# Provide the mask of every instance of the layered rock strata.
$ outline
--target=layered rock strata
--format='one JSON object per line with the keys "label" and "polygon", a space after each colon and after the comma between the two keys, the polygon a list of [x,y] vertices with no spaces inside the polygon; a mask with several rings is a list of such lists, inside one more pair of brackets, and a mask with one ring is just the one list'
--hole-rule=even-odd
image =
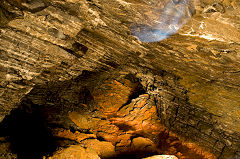
{"label": "layered rock strata", "polygon": [[[61,96],[62,101],[70,102],[68,109],[72,109],[80,100],[74,97],[78,91],[86,92],[85,87],[72,92],[70,83],[82,79],[81,86],[85,83],[92,84],[97,87],[106,73],[114,74],[114,70],[135,74],[139,80],[140,79],[144,89],[155,101],[161,121],[166,127],[186,140],[195,142],[220,158],[231,158],[239,156],[240,110],[239,77],[239,0],[233,0],[205,0],[200,2],[192,1],[195,6],[185,6],[190,10],[195,7],[195,15],[174,35],[160,42],[152,43],[143,43],[133,36],[131,28],[135,26],[152,26],[151,22],[160,16],[158,11],[164,4],[154,0],[148,2],[143,0],[126,0],[102,1],[94,0],[90,1],[84,0],[34,0],[30,1],[18,0],[0,0],[0,69],[0,121],[10,114],[11,110],[17,107],[27,94],[32,95],[34,91],[39,91],[38,96],[49,97],[37,105],[47,105],[49,110],[61,110],[60,106],[53,107],[52,99]],[[70,99],[62,93],[63,85],[68,85],[70,89],[64,88],[72,95]],[[58,117],[60,122],[66,123],[61,114],[56,113],[54,118]],[[88,76],[89,71],[98,72],[98,76]],[[91,96],[86,95],[89,99],[84,102],[91,101]],[[47,87],[53,89],[46,92]],[[37,96],[34,102],[36,105]],[[90,94],[94,90],[89,90]]]}

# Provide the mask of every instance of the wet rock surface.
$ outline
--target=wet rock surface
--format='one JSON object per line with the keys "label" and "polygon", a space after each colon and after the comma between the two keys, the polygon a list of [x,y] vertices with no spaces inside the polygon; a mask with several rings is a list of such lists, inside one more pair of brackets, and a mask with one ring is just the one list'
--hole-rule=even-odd
{"label": "wet rock surface", "polygon": [[[173,132],[186,141],[193,142],[214,154],[217,158],[233,158],[239,156],[240,130],[239,57],[239,0],[218,0],[190,1],[191,6],[185,8],[193,15],[177,33],[160,42],[150,43],[140,42],[134,35],[131,29],[138,25],[151,30],[161,14],[159,12],[167,1],[124,0],[105,1],[65,0],[34,0],[30,1],[18,0],[0,0],[0,122],[9,123],[8,114],[21,114],[12,120],[12,126],[5,132],[1,130],[1,135],[6,135],[11,130],[25,122],[30,125],[35,124],[26,122],[30,119],[35,119],[40,127],[44,129],[45,135],[49,135],[45,123],[56,133],[72,140],[65,140],[61,144],[71,145],[73,141],[78,143],[85,139],[94,138],[105,140],[110,142],[119,149],[125,149],[123,145],[132,145],[132,132],[142,134],[134,137],[148,138],[154,142],[151,137],[142,135],[161,131],[153,125],[143,121],[143,127],[148,127],[149,132],[141,127],[136,120],[147,120],[155,112],[158,116],[159,122],[166,127],[168,131]],[[140,81],[142,89],[135,83],[120,80],[123,75],[133,73]],[[31,113],[36,111],[44,116],[36,119]],[[150,102],[158,108],[145,108]],[[13,109],[23,106],[23,112],[14,111]],[[44,155],[49,152],[42,150],[39,154]],[[20,120],[27,111],[27,118]],[[32,108],[32,104],[40,108],[41,109]],[[147,113],[145,117],[138,115]],[[11,133],[17,137],[22,135]],[[31,134],[37,134],[36,130]],[[132,95],[132,92],[139,92]],[[23,136],[28,136],[23,132]],[[124,138],[123,142],[120,138]]]}

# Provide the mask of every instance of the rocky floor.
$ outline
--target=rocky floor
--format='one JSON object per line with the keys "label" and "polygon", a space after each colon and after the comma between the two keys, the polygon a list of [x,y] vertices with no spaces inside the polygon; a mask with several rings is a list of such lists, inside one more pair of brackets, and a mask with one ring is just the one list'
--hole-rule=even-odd
{"label": "rocky floor", "polygon": [[[58,151],[51,157],[48,159],[71,158],[77,158],[81,155],[91,156],[105,158],[138,158],[147,157],[153,154],[173,154],[182,159],[193,159],[214,158],[214,156],[203,151],[194,144],[182,142],[179,138],[164,128],[158,120],[157,116],[156,107],[153,100],[148,94],[143,94],[129,101],[129,97],[137,86],[138,85],[127,80],[121,81],[111,80],[113,81],[105,81],[100,88],[93,92],[93,96],[98,109],[93,111],[81,112],[75,111],[69,112],[69,117],[81,130],[88,130],[88,133],[84,133],[77,131],[73,132],[69,130],[58,128],[54,129],[54,135],[57,137],[68,139],[76,141],[80,145],[75,145]],[[87,105],[82,104],[81,107],[87,107]]]}
{"label": "rocky floor", "polygon": [[[139,90],[139,84],[134,83],[129,80],[125,79],[121,81],[111,80],[105,81],[100,87],[93,92],[94,102],[96,109],[89,111],[73,111],[69,112],[69,117],[78,127],[78,129],[83,131],[72,131],[68,129],[58,128],[53,129],[53,135],[58,138],[64,138],[72,141],[76,141],[75,145],[65,148],[61,147],[52,157],[45,157],[49,159],[76,158],[114,158],[141,158],[150,156],[154,154],[164,154],[175,155],[181,159],[213,159],[214,156],[204,151],[196,145],[191,143],[186,143],[182,141],[174,134],[170,132],[162,126],[158,120],[156,107],[153,100],[148,94],[141,94],[133,99],[129,99],[134,92],[134,91]],[[87,108],[87,104],[80,104],[79,107]]]}
{"label": "rocky floor", "polygon": [[[20,110],[16,110],[11,113],[13,117],[8,117],[5,126],[0,126],[9,129],[5,135],[6,143],[1,140],[0,145],[2,148],[0,152],[3,158],[16,158],[16,153],[19,159],[34,158],[55,159],[96,159],[100,158],[107,159],[124,159],[128,158],[135,159],[142,158],[160,154],[170,155],[174,155],[180,159],[214,159],[215,156],[203,150],[194,143],[185,142],[172,132],[170,132],[161,124],[157,115],[157,109],[153,98],[145,92],[141,84],[134,79],[125,76],[124,78],[116,79],[107,79],[92,91],[90,96],[85,87],[85,93],[78,92],[85,95],[85,99],[80,102],[73,108],[68,110],[67,107],[61,110],[67,115],[60,115],[58,120],[55,114],[59,113],[57,109],[50,109],[49,106],[40,108],[41,106],[32,104],[27,106],[27,104]],[[70,123],[71,127],[65,126],[66,123]],[[16,126],[16,120],[20,121]],[[89,100],[92,102],[83,102]],[[12,147],[9,147],[11,143]]]}

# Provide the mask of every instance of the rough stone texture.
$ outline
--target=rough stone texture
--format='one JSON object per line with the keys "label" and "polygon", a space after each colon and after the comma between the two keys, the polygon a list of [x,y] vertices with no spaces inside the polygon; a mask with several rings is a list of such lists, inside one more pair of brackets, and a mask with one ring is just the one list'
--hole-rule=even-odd
{"label": "rough stone texture", "polygon": [[144,158],[145,159],[179,159],[175,156],[171,155],[155,155],[155,156]]}
{"label": "rough stone texture", "polygon": [[[131,35],[131,28],[135,26],[146,26],[151,27],[152,23],[160,16],[158,10],[165,2],[160,3],[156,0],[147,1],[143,0],[115,0],[111,1],[103,0],[94,0],[90,1],[84,0],[34,0],[30,1],[18,0],[0,0],[0,122],[14,107],[15,109],[28,92],[39,91],[37,97],[32,101],[36,103],[41,96],[50,96],[44,101],[40,100],[42,105],[48,106],[48,110],[55,109],[61,110],[60,106],[53,105],[50,97],[62,99],[59,103],[68,104],[68,109],[74,109],[79,101],[85,104],[91,101],[91,95],[86,102],[75,98],[81,90],[71,91],[71,79],[81,79],[85,85],[99,85],[101,75],[95,77],[95,81],[86,81],[78,76],[92,77],[85,72],[92,71],[102,74],[107,72],[111,74],[114,69],[124,72],[136,74],[138,78],[142,80],[142,84],[150,96],[154,96],[160,118],[163,124],[186,140],[193,141],[210,150],[218,157],[224,159],[239,156],[240,121],[239,60],[239,37],[240,33],[239,28],[239,0],[216,0],[190,1],[196,7],[196,14],[174,35],[160,42],[152,43],[143,43]],[[66,122],[64,117],[68,118],[68,114],[58,114],[56,110],[56,114],[48,118],[59,118],[59,122]],[[63,93],[58,94],[63,87],[65,84],[64,90],[70,92],[67,96]],[[46,88],[52,89],[49,94],[44,94]]]}
{"label": "rough stone texture", "polygon": [[[198,145],[182,141],[177,135],[170,132],[164,127],[160,123],[157,116],[157,111],[153,96],[150,95],[143,91],[138,79],[132,74],[118,74],[118,78],[107,77],[99,86],[91,90],[92,84],[83,86],[79,85],[85,82],[80,79],[76,81],[70,80],[68,85],[65,81],[63,85],[58,84],[52,85],[35,87],[23,100],[19,108],[11,112],[11,115],[6,117],[0,125],[1,133],[0,135],[9,136],[11,144],[15,145],[15,151],[19,157],[26,158],[38,158],[36,154],[43,155],[47,157],[53,153],[53,157],[57,157],[61,154],[63,157],[72,151],[76,156],[86,152],[80,151],[75,153],[75,149],[65,149],[72,145],[80,145],[82,147],[88,147],[95,150],[101,158],[114,156],[125,158],[146,157],[155,154],[173,154],[177,156],[181,159],[194,157],[196,159],[213,159],[216,157],[202,150]],[[120,95],[125,99],[129,98],[128,102],[115,98],[115,102],[112,97],[104,93],[110,91],[117,92],[116,96]],[[112,103],[117,105],[118,111],[109,111],[109,106],[103,107],[105,103]],[[95,94],[97,97],[102,96],[101,101],[94,102],[94,98],[89,91],[92,92],[98,91],[104,94]],[[135,90],[130,94],[123,94],[129,90]],[[71,100],[75,96],[79,97],[77,101]],[[97,73],[90,77],[99,77]],[[68,89],[72,89],[72,94],[69,93]],[[46,131],[51,130],[52,136]],[[62,150],[54,152],[58,148]],[[123,88],[119,93],[119,88]],[[27,153],[27,157],[23,156]]]}
{"label": "rough stone texture", "polygon": [[132,141],[132,147],[138,150],[142,150],[143,151],[149,149],[155,149],[152,147],[155,147],[155,145],[150,139],[141,137],[137,137],[139,138],[134,138]]}
{"label": "rough stone texture", "polygon": [[[92,90],[93,99],[97,99],[90,102],[85,102],[89,104],[81,104],[84,100],[80,102],[77,106],[73,106],[69,107],[70,104],[65,101],[65,103],[60,103],[61,110],[54,109],[51,111],[48,107],[57,107],[59,101],[63,98],[65,99],[68,92],[61,86],[62,90],[57,93],[63,95],[59,98],[52,98],[52,105],[39,105],[39,106],[45,117],[54,129],[52,129],[54,137],[64,139],[64,141],[60,141],[59,146],[64,147],[70,143],[65,143],[66,140],[76,141],[76,144],[83,144],[84,147],[88,147],[95,150],[100,157],[125,158],[138,158],[150,156],[152,154],[173,154],[181,158],[189,158],[193,157],[197,159],[207,158],[210,159],[214,159],[215,157],[202,149],[195,144],[187,143],[181,140],[175,135],[166,130],[160,123],[157,116],[157,111],[154,99],[143,91],[141,85],[134,75],[126,74],[124,73],[117,78],[105,77],[108,80],[105,80],[97,87]],[[35,91],[36,87],[27,97],[29,102],[32,100],[36,104],[42,104],[46,99],[39,99],[39,91]],[[71,90],[80,89],[78,85],[72,81]],[[112,103],[113,111],[109,111],[108,103]],[[115,99],[106,92],[114,92]],[[129,99],[129,101],[119,100],[118,96],[122,97],[121,99]],[[55,116],[56,113],[61,114],[60,118]],[[130,90],[135,90],[129,94],[130,93],[124,93]],[[97,91],[103,93],[93,93]],[[84,97],[88,99],[90,95]],[[78,98],[82,98],[80,94]],[[71,94],[68,98],[72,96]]]}
{"label": "rough stone texture", "polygon": [[66,130],[62,128],[57,128],[53,130],[54,134],[52,135],[57,136],[63,138],[68,138],[66,139],[74,140],[80,143],[82,141],[86,139],[90,139],[97,138],[96,135],[92,134],[90,134],[80,133],[79,131],[75,131],[74,133],[69,130]]}
{"label": "rough stone texture", "polygon": [[116,155],[115,151],[115,147],[109,142],[104,141],[100,141],[96,139],[87,139],[89,140],[85,140],[81,142],[85,147],[92,149],[97,152],[98,155],[102,158],[110,158],[115,156]]}
{"label": "rough stone texture", "polygon": [[[160,112],[159,117],[161,118],[161,122],[168,127],[172,131],[187,139],[189,139],[198,143],[203,147],[215,154],[221,158],[229,158],[235,155],[237,156],[239,144],[239,133],[232,130],[236,127],[230,129],[229,127],[231,122],[227,125],[228,124],[221,124],[220,116],[219,116],[214,113],[210,113],[205,109],[198,106],[190,103],[187,95],[187,91],[183,89],[182,85],[177,86],[179,81],[174,77],[170,75],[166,74],[162,79],[157,77],[150,86],[149,90],[156,98],[156,103]],[[163,82],[163,78],[168,80],[164,81]],[[172,87],[174,84],[174,88]]]}
{"label": "rough stone texture", "polygon": [[[78,145],[73,145],[69,147],[58,151],[51,157],[48,157],[48,159],[100,159],[100,158],[95,151],[89,148],[86,148],[86,149]],[[46,159],[46,157],[43,158]]]}
{"label": "rough stone texture", "polygon": [[0,154],[0,158],[9,159],[17,159],[17,155],[12,153],[10,149],[11,145],[11,143],[6,140],[7,139],[1,137],[0,140],[0,151],[1,149]]}

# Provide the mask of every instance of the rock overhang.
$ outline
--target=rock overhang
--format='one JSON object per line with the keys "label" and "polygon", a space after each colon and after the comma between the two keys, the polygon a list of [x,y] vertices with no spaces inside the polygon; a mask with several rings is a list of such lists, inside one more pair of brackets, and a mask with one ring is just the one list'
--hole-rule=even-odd
{"label": "rock overhang", "polygon": [[59,0],[49,1],[40,1],[34,0],[30,3],[18,1],[15,4],[9,1],[3,0],[1,11],[4,27],[2,23],[0,38],[1,42],[1,119],[13,109],[35,86],[54,81],[65,81],[81,75],[85,70],[92,71],[104,71],[111,72],[116,68],[124,70],[138,75],[140,79],[147,79],[147,81],[157,78],[166,72],[167,76],[164,76],[170,85],[167,89],[180,87],[185,93],[179,91],[173,93],[185,98],[191,105],[195,105],[213,116],[212,124],[220,125],[217,129],[222,131],[222,142],[229,147],[238,147],[233,143],[238,141],[235,134],[240,132],[239,97],[239,38],[238,1],[202,1],[196,4],[196,14],[175,34],[160,42],[150,43],[141,42],[131,34],[131,25],[149,25],[149,18],[157,18],[156,9],[157,1],[151,1],[151,5],[145,1],[123,1],[119,0],[113,1],[83,1],[73,0],[63,1]]}

